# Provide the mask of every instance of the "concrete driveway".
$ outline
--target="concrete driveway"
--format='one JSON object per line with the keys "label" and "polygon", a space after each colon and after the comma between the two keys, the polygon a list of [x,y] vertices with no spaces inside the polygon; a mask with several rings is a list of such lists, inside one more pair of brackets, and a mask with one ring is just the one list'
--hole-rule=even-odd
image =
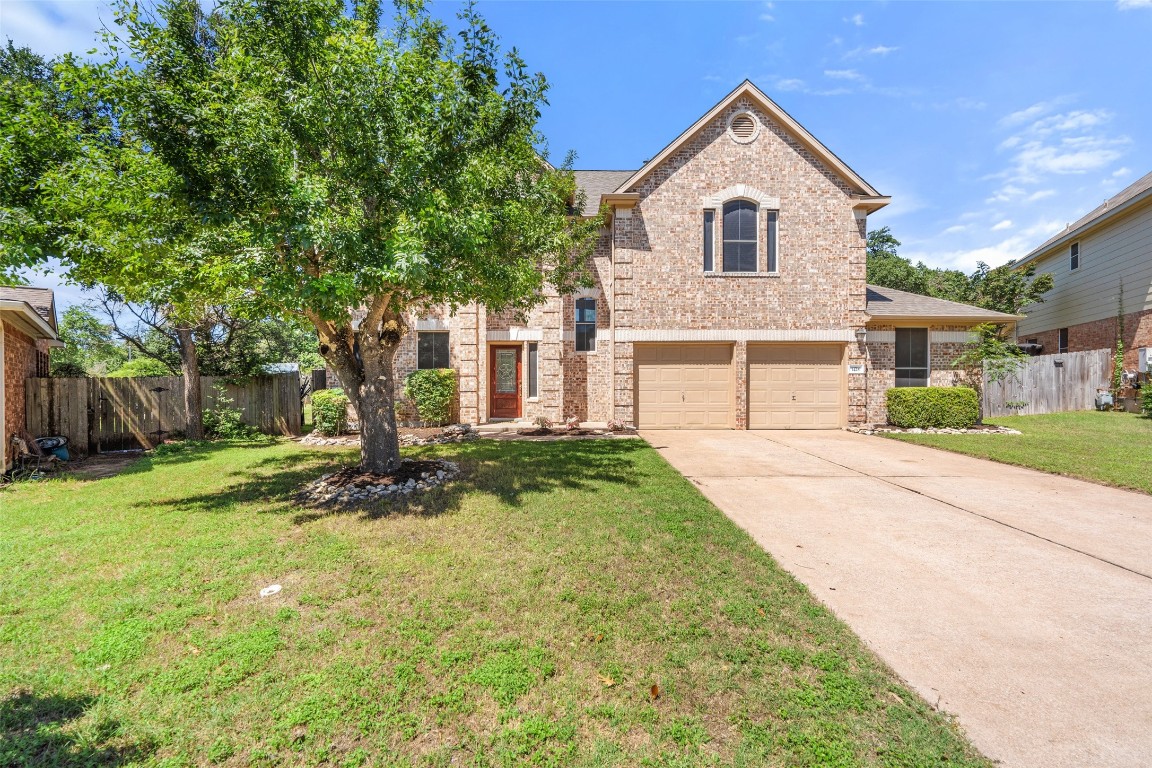
{"label": "concrete driveway", "polygon": [[642,434],[673,465],[847,623],[928,702],[955,715],[979,750],[1007,766],[1152,766],[1152,497],[875,437],[842,432],[699,432],[661,431]]}

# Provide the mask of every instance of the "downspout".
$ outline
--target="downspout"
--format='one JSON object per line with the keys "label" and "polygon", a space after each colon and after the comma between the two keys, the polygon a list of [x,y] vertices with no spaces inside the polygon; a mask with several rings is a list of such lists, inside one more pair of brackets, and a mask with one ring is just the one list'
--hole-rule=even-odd
{"label": "downspout", "polygon": [[609,406],[609,421],[615,421],[616,396],[615,385],[615,254],[614,217],[608,225],[608,234],[610,241],[610,280],[609,303],[610,322],[609,337]]}

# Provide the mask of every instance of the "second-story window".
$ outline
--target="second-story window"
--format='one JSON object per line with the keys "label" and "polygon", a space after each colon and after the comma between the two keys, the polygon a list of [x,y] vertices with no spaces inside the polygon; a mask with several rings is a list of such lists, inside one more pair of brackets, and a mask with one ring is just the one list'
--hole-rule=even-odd
{"label": "second-story window", "polygon": [[580,298],[575,301],[575,351],[580,352],[594,352],[596,347],[596,298]]}
{"label": "second-story window", "polygon": [[703,221],[703,268],[705,272],[714,272],[714,226],[715,210],[705,210]]}
{"label": "second-story window", "polygon": [[723,272],[757,272],[757,206],[753,203],[743,200],[736,200],[724,204],[722,225],[723,241]]}
{"label": "second-story window", "polygon": [[1070,245],[1070,272],[1079,269],[1080,263],[1080,250],[1078,242]]}

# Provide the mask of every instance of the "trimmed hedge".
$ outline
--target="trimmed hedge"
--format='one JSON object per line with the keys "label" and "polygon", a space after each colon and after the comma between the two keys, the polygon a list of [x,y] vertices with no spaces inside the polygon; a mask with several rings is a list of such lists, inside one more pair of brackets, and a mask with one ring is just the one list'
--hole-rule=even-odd
{"label": "trimmed hedge", "polygon": [[321,434],[327,436],[333,436],[344,434],[347,430],[347,408],[350,401],[341,389],[327,389],[313,392],[311,396],[313,422],[316,430]]}
{"label": "trimmed hedge", "polygon": [[979,399],[975,390],[968,387],[900,387],[887,390],[888,420],[890,424],[905,428],[969,428],[979,420]]}
{"label": "trimmed hedge", "polygon": [[421,369],[413,372],[405,379],[404,392],[405,397],[412,401],[422,422],[428,424],[441,425],[447,423],[451,418],[457,390],[457,382],[455,369]]}

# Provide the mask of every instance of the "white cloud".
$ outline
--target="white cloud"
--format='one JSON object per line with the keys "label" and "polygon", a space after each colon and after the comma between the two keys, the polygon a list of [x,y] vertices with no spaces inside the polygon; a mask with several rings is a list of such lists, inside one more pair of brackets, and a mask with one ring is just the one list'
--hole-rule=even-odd
{"label": "white cloud", "polygon": [[[876,45],[871,47],[859,47],[846,52],[842,57],[846,59],[855,58],[866,55],[877,56],[885,56],[900,49],[896,46]],[[835,38],[835,42],[839,42],[839,38]]]}
{"label": "white cloud", "polygon": [[1038,102],[1024,109],[1009,114],[1002,118],[999,122],[1002,127],[1009,127],[1022,124],[1033,120],[1069,102],[1072,97],[1065,95],[1046,101]]}
{"label": "white cloud", "polygon": [[1123,11],[1144,8],[1152,8],[1152,0],[1117,0],[1117,8]]}
{"label": "white cloud", "polygon": [[1007,238],[991,244],[947,250],[921,250],[905,249],[901,254],[914,262],[922,261],[930,266],[944,268],[959,269],[965,272],[972,272],[980,261],[993,266],[997,266],[1021,258],[1051,235],[1063,228],[1064,223],[1045,220],[1020,231]]}
{"label": "white cloud", "polygon": [[806,84],[803,80],[794,78],[787,78],[783,79],[778,79],[775,84],[776,89],[782,91],[796,91],[803,90]]}
{"label": "white cloud", "polygon": [[823,74],[827,77],[835,79],[840,79],[856,81],[862,81],[866,78],[854,69],[846,69],[844,70],[824,70]]}
{"label": "white cloud", "polygon": [[766,22],[772,22],[775,20],[774,16],[768,13],[762,13],[758,16],[760,20]]}
{"label": "white cloud", "polygon": [[847,17],[843,19],[846,23],[850,23],[858,27],[863,26],[865,23],[863,15],[861,13],[857,13],[850,17]]}
{"label": "white cloud", "polygon": [[1130,175],[1132,172],[1130,168],[1126,167],[1121,167],[1123,168],[1118,169],[1112,173],[1112,178],[1121,178]]}
{"label": "white cloud", "polygon": [[1025,202],[1034,202],[1054,196],[1058,193],[1053,189],[1044,189],[1034,192],[1025,199]]}
{"label": "white cloud", "polygon": [[102,17],[110,26],[114,14],[105,1],[69,2],[65,0],[1,0],[0,5],[0,42],[6,42],[9,37],[18,47],[27,46],[37,53],[50,57],[70,52],[82,54],[99,46],[97,30],[102,26]]}
{"label": "white cloud", "polygon": [[992,231],[1001,231],[1013,228],[1013,223],[1010,219],[1006,219],[999,222],[992,227]]}
{"label": "white cloud", "polygon": [[958,234],[959,233],[968,230],[968,225],[954,225],[945,229],[943,232],[944,235]]}

